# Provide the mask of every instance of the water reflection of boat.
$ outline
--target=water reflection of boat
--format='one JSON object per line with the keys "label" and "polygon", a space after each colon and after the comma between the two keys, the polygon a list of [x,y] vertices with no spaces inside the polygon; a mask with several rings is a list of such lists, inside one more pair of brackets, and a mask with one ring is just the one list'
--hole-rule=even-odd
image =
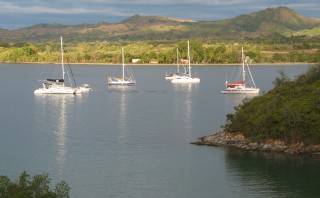
{"label": "water reflection of boat", "polygon": [[125,91],[121,91],[119,101],[120,106],[119,107],[119,126],[119,139],[121,143],[125,143],[125,141],[127,137],[127,130],[128,132],[127,123],[127,94],[129,94]]}
{"label": "water reflection of boat", "polygon": [[74,100],[79,98],[79,96],[64,94],[55,94],[51,95],[41,94],[39,95],[35,95],[35,99],[37,103],[38,108],[38,112],[41,112],[41,117],[39,121],[39,125],[43,125],[45,127],[49,129],[46,129],[54,133],[57,146],[57,151],[56,158],[58,169],[59,175],[62,175],[64,170],[66,154],[67,152],[67,137],[68,129],[67,131],[68,125],[68,115],[67,111],[68,109],[68,105],[74,105]]}
{"label": "water reflection of boat", "polygon": [[176,96],[173,98],[175,98],[174,102],[175,104],[175,114],[177,118],[182,119],[184,131],[185,131],[186,139],[188,140],[192,139],[192,132],[193,124],[192,120],[193,102],[193,96],[194,92],[198,87],[199,84],[194,84],[190,83],[188,84],[174,84],[173,87]]}
{"label": "water reflection of boat", "polygon": [[109,90],[113,92],[113,91],[116,92],[122,92],[120,93],[125,92],[132,92],[136,91],[136,86],[109,86],[108,89]]}

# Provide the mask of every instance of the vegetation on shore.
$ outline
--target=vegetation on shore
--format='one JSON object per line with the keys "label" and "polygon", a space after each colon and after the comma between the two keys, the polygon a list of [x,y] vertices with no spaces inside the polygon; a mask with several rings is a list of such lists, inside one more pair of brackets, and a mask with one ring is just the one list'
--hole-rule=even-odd
{"label": "vegetation on shore", "polygon": [[[313,38],[306,38],[298,36],[289,38],[283,37],[268,39],[257,39],[248,41],[232,40],[209,40],[199,39],[190,41],[192,63],[203,64],[232,64],[240,62],[241,47],[244,47],[246,55],[250,57],[254,63],[316,63],[320,58],[320,42]],[[74,43],[68,42],[64,44],[65,54],[66,61],[70,63],[94,63],[113,64],[121,62],[121,48],[125,48],[125,54],[126,62],[129,63],[134,59],[140,59],[139,63],[144,64],[149,63],[150,60],[154,59],[161,64],[172,64],[176,62],[176,50],[178,47],[181,58],[187,58],[187,49],[186,40],[182,40],[178,42],[166,41],[125,41],[109,42],[105,41],[101,42],[84,42]],[[13,63],[60,63],[60,45],[58,40],[57,42],[39,43],[22,43],[24,42],[12,43],[0,42],[0,62]]]}
{"label": "vegetation on shore", "polygon": [[293,80],[289,79],[284,72],[280,72],[280,76],[274,80],[274,89],[261,96],[256,97],[251,100],[246,100],[240,105],[235,108],[235,113],[229,114],[226,115],[226,123],[223,127],[225,132],[236,133],[241,133],[253,142],[264,142],[270,139],[280,140],[287,144],[302,143],[305,145],[320,144],[320,96],[320,64],[311,66],[306,73],[298,76]]}
{"label": "vegetation on shore", "polygon": [[17,181],[12,181],[6,176],[0,175],[0,197],[5,198],[70,198],[69,192],[70,188],[64,181],[57,183],[54,190],[50,189],[50,179],[48,174],[44,173],[39,175],[34,175],[31,179],[31,176],[24,170],[20,175]]}

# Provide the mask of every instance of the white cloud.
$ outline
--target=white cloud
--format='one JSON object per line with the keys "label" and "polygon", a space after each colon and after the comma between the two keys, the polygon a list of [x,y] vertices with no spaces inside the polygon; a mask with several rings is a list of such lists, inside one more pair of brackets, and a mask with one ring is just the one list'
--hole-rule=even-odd
{"label": "white cloud", "polygon": [[320,11],[320,2],[318,3],[311,2],[309,3],[302,2],[302,3],[289,4],[290,7],[293,8],[305,9],[309,10],[313,10],[317,11],[316,10]]}
{"label": "white cloud", "polygon": [[188,6],[192,5],[196,7],[207,6],[207,7],[212,6],[212,9],[216,9],[220,7],[224,7],[254,10],[255,9],[263,9],[267,7],[273,7],[280,6],[283,2],[290,7],[295,8],[315,9],[320,7],[320,3],[314,3],[318,0],[308,1],[302,1],[294,0],[289,2],[277,0],[67,0],[69,1],[61,0],[32,0],[26,1],[22,0],[0,1],[0,12],[3,13],[36,14],[46,14],[44,13],[53,14],[96,14],[108,12],[108,15],[114,15],[119,16],[125,15],[126,12],[135,12],[140,11],[147,7],[146,11],[150,11],[150,6],[155,6],[152,8],[157,9],[157,6],[168,6],[168,10],[170,10],[170,6]]}
{"label": "white cloud", "polygon": [[254,0],[81,0],[77,2],[81,2],[97,3],[102,4],[119,4],[128,5],[132,4],[143,5],[178,5],[176,4],[183,5],[189,4],[194,5],[221,5],[219,6],[226,5],[235,5],[247,3],[252,2],[257,2]]}
{"label": "white cloud", "polygon": [[12,3],[4,2],[0,2],[0,9],[2,14],[6,13],[23,14],[64,14],[68,15],[77,14],[95,14],[108,13],[111,15],[122,16],[126,14],[118,8],[112,7],[108,7],[100,8],[98,9],[93,7],[91,8],[86,6],[78,7],[66,7],[62,8],[60,7],[32,5],[26,6],[28,5],[17,5]]}

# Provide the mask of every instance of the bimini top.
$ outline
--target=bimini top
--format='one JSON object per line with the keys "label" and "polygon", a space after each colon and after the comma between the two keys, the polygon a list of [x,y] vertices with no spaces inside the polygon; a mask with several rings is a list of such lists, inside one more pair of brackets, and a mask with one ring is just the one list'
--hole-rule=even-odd
{"label": "bimini top", "polygon": [[46,81],[53,82],[58,82],[56,83],[60,82],[64,82],[64,79],[46,79]]}

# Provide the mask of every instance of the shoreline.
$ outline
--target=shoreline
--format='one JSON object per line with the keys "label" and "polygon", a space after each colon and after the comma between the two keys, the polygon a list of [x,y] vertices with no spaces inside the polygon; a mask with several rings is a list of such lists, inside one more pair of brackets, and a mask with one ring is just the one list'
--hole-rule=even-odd
{"label": "shoreline", "polygon": [[230,133],[222,131],[219,131],[211,135],[205,136],[198,138],[198,141],[193,142],[189,143],[192,144],[201,146],[205,145],[206,146],[221,146],[232,147],[248,151],[259,151],[274,152],[278,152],[290,154],[320,154],[320,145],[306,145],[302,143],[285,144],[285,142],[281,140],[271,140],[271,139],[261,143],[249,141],[242,133]]}
{"label": "shoreline", "polygon": [[[249,66],[252,67],[259,66],[278,65],[301,65],[318,64],[316,63],[308,63],[302,62],[300,63],[294,62],[290,63],[254,63]],[[78,65],[90,65],[109,66],[115,66],[123,64],[121,63],[65,63],[63,64]],[[193,66],[207,66],[205,67],[212,66],[237,66],[241,64],[242,63],[228,63],[218,64],[214,64],[210,63],[212,64],[190,64]],[[171,66],[176,66],[176,64],[153,64],[147,63],[143,64],[135,63],[127,64],[125,65],[134,66],[151,66],[149,67],[156,66],[162,66],[166,67]],[[61,64],[61,63],[41,62],[0,62],[0,64]]]}

